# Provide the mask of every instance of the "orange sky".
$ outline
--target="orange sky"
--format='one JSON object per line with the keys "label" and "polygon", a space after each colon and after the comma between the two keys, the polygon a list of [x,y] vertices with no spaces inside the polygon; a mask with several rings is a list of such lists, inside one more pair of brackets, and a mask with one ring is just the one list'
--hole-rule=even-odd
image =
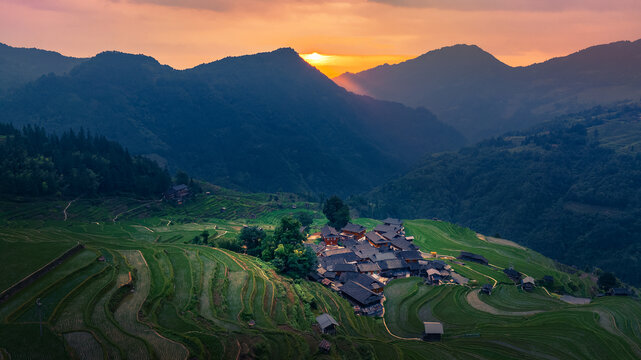
{"label": "orange sky", "polygon": [[35,47],[58,51],[66,55],[86,57],[107,49],[146,54],[176,68],[186,68],[225,57],[273,50],[280,47],[292,47],[302,54],[318,53],[326,56],[309,61],[331,77],[346,71],[359,71],[385,62],[395,63],[439,47],[460,43],[477,44],[511,66],[524,65],[567,54],[591,45],[619,40],[635,40],[641,37],[641,1],[635,0],[316,0],[0,0],[0,42],[14,46]]}

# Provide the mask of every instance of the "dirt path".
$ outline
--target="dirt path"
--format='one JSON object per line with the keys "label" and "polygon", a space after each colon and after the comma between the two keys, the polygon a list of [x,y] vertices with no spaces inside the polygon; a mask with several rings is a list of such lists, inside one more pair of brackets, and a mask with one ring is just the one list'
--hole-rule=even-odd
{"label": "dirt path", "polygon": [[471,306],[477,310],[481,311],[495,315],[516,316],[527,316],[536,314],[544,312],[543,310],[535,310],[519,312],[505,311],[497,309],[482,301],[480,299],[478,296],[480,290],[477,289],[472,291],[467,294],[466,299],[470,306]]}
{"label": "dirt path", "polygon": [[79,199],[75,199],[71,201],[70,201],[63,210],[64,218],[63,222],[64,221],[67,221],[68,217],[67,209],[71,206],[71,204],[77,200]]}
{"label": "dirt path", "polygon": [[398,336],[392,333],[390,329],[388,327],[386,323],[385,316],[385,308],[383,305],[383,311],[381,316],[382,316],[384,326],[386,330],[392,337],[403,340],[409,340],[422,341],[422,339],[420,338],[407,338]]}

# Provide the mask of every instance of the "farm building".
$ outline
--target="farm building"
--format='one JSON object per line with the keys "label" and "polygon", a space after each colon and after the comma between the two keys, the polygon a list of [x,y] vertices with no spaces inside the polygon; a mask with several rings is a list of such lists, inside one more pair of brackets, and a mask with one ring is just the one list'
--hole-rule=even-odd
{"label": "farm building", "polygon": [[535,287],[535,280],[533,277],[529,276],[522,280],[521,285],[522,289],[529,291],[533,290]]}
{"label": "farm building", "polygon": [[492,285],[490,284],[484,284],[481,289],[480,292],[488,295],[491,295],[492,289]]}
{"label": "farm building", "polygon": [[623,288],[613,288],[608,291],[608,295],[613,296],[630,296],[634,294],[628,289],[624,288]]}
{"label": "farm building", "polygon": [[472,261],[486,265],[490,264],[489,263],[489,262],[484,256],[468,252],[461,252],[459,257],[458,258],[462,260]]}
{"label": "farm building", "polygon": [[365,234],[367,230],[366,228],[360,225],[349,223],[348,224],[340,230],[344,234],[353,236],[356,239],[360,239],[365,236]]}
{"label": "farm building", "polygon": [[338,245],[338,242],[340,238],[340,235],[335,228],[325,225],[321,230],[321,236],[326,245]]}
{"label": "farm building", "polygon": [[179,184],[171,187],[166,191],[164,195],[166,199],[170,200],[174,200],[177,202],[182,202],[183,199],[189,196],[189,189],[187,185],[183,184]]}
{"label": "farm building", "polygon": [[325,334],[334,334],[336,329],[334,328],[339,325],[334,318],[330,315],[326,313],[324,313],[316,317],[316,320],[322,333]]}
{"label": "farm building", "polygon": [[329,353],[331,349],[331,344],[330,342],[326,340],[322,340],[319,344],[319,350],[320,350],[324,352]]}
{"label": "farm building", "polygon": [[424,329],[423,340],[428,341],[440,341],[444,332],[443,325],[439,322],[424,322]]}
{"label": "farm building", "polygon": [[509,278],[515,282],[519,282],[522,276],[520,273],[512,268],[507,268],[509,269],[504,269],[503,271]]}

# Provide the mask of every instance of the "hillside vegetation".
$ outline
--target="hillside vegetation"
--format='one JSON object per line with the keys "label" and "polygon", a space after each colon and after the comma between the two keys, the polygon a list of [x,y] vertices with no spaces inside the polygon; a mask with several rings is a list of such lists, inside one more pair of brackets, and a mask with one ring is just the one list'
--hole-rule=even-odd
{"label": "hillside vegetation", "polygon": [[416,169],[354,201],[366,216],[382,217],[437,218],[465,225],[487,234],[505,237],[560,261],[582,268],[596,266],[616,273],[621,279],[636,284],[641,284],[641,247],[637,240],[641,227],[641,157],[638,144],[641,134],[637,129],[641,120],[641,107],[635,106],[599,108],[563,118],[530,131],[500,137],[456,152],[429,157]]}
{"label": "hillside vegetation", "polygon": [[[468,358],[493,359],[577,358],[586,359],[612,358],[631,359],[639,357],[640,324],[628,320],[641,317],[641,305],[635,298],[601,298],[586,306],[566,304],[541,289],[529,294],[518,289],[491,266],[450,263],[475,282],[468,286],[426,286],[417,278],[397,279],[385,288],[385,319],[355,316],[351,306],[336,293],[316,283],[279,276],[270,265],[253,257],[218,248],[184,243],[205,228],[215,237],[236,236],[244,224],[251,223],[273,228],[275,218],[302,210],[313,214],[319,209],[266,209],[276,195],[244,195],[221,191],[220,195],[200,196],[181,208],[159,206],[157,214],[125,199],[77,200],[67,210],[70,218],[63,222],[58,203],[13,203],[13,207],[5,206],[0,227],[0,247],[14,249],[11,257],[2,257],[9,275],[20,266],[13,283],[80,241],[87,247],[0,305],[0,353],[9,358],[74,358],[187,359],[311,358],[376,359]],[[423,251],[454,255],[461,250],[483,253],[494,267],[510,265],[531,276],[553,275],[557,291],[571,291],[571,282],[576,286],[575,295],[588,294],[595,283],[579,274],[569,274],[552,261],[530,250],[482,240],[473,231],[443,222],[422,220],[406,222],[406,229]],[[491,315],[469,300],[490,277],[499,280],[491,299],[477,297],[491,308],[503,311],[537,311],[530,315]],[[421,321],[442,321],[446,332],[442,343],[428,343],[413,339],[421,336]],[[335,336],[321,335],[313,324],[316,314],[328,312],[340,323]],[[238,215],[185,218],[187,213],[214,212],[223,202]],[[328,339],[333,347],[328,355],[318,351],[320,339]],[[34,246],[42,250],[39,257],[29,256]],[[297,201],[281,193],[278,201]],[[41,317],[45,328],[40,338],[38,323]],[[361,219],[357,221],[373,226],[377,221]],[[238,207],[224,202],[236,197]],[[39,221],[23,214],[40,214]],[[305,202],[297,202],[299,208],[305,208]],[[41,308],[34,304],[40,298]]]}
{"label": "hillside vegetation", "polygon": [[181,169],[193,176],[227,187],[254,191],[314,193],[355,193],[382,183],[427,153],[456,148],[464,143],[462,136],[425,109],[412,109],[400,104],[381,101],[347,92],[304,61],[293,49],[280,49],[269,53],[229,58],[181,71],[160,64],[151,57],[113,52],[105,52],[83,62],[64,75],[48,74],[0,98],[0,121],[17,125],[34,124],[56,133],[83,128],[118,142],[135,154],[144,154],[168,166],[170,171]]}
{"label": "hillside vegetation", "polygon": [[171,182],[168,172],[151,160],[138,156],[132,156],[121,146],[100,136],[89,135],[82,131],[78,132],[68,131],[59,136],[46,134],[43,128],[35,127],[25,127],[21,132],[10,125],[0,124],[0,194],[10,197],[23,196],[33,197],[54,195],[61,196],[74,196],[83,195],[87,196],[125,194],[146,198],[153,197],[160,198]]}

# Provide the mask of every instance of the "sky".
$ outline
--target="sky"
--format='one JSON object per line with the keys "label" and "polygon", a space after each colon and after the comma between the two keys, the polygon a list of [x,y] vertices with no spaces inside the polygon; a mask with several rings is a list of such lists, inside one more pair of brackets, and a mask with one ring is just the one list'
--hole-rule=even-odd
{"label": "sky", "polygon": [[57,51],[67,56],[88,57],[107,50],[146,54],[174,68],[183,69],[226,57],[274,50],[283,47],[292,47],[313,65],[331,77],[346,71],[356,72],[384,63],[397,63],[437,48],[461,43],[477,45],[511,66],[527,65],[557,56],[563,56],[592,45],[622,40],[638,40],[641,36],[641,1],[636,0],[280,0],[0,0],[0,42],[13,46],[38,48]]}

